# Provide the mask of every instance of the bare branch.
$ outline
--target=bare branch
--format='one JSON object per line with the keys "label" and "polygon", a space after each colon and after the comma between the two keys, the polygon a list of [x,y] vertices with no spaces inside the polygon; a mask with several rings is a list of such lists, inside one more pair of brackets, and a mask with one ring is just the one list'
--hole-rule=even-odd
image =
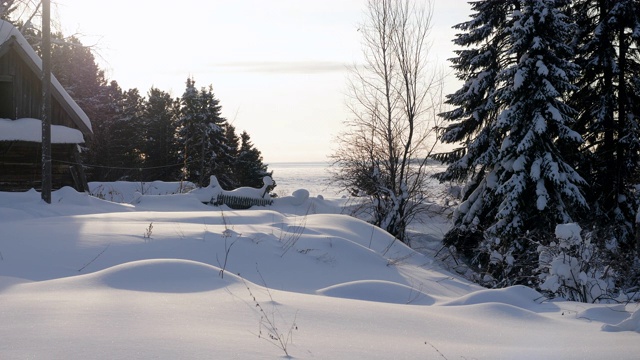
{"label": "bare branch", "polygon": [[409,221],[425,208],[422,203],[426,197],[426,160],[435,147],[436,141],[435,133],[439,119],[437,115],[443,103],[443,78],[440,70],[428,68],[427,58],[430,47],[428,40],[433,6],[420,7],[410,0],[369,0],[364,24],[359,27],[362,39],[364,66],[354,66],[348,84],[348,107],[354,117],[346,123],[346,130],[336,138],[341,147],[331,156],[335,165],[334,182],[354,195],[366,195],[371,201],[371,222],[385,229],[399,239],[406,241],[405,229]]}

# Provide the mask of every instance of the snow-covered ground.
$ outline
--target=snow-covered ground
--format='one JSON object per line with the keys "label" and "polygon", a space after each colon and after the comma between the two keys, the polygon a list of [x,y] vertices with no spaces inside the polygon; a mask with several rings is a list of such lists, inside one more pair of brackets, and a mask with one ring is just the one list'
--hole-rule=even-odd
{"label": "snow-covered ground", "polygon": [[[54,193],[52,205],[42,203],[38,192],[0,193],[0,359],[269,359],[286,356],[302,359],[635,359],[640,352],[640,313],[636,304],[587,304],[549,300],[525,286],[487,291],[444,270],[432,257],[414,251],[369,224],[340,213],[343,200],[301,196],[277,199],[273,206],[241,211],[203,205],[194,194],[133,196],[134,205],[109,202],[65,188]],[[176,184],[156,184],[158,188]]]}

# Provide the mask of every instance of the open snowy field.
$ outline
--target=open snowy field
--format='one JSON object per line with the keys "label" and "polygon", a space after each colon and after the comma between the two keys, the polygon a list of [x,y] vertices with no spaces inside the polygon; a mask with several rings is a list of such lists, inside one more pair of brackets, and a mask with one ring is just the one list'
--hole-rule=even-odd
{"label": "open snowy field", "polygon": [[54,192],[52,205],[42,203],[38,192],[0,194],[0,359],[272,359],[286,356],[301,359],[635,359],[640,355],[640,314],[637,304],[587,304],[548,300],[533,290],[523,287],[487,291],[446,271],[432,258],[412,250],[365,222],[340,214],[341,200],[310,198],[300,204],[297,198],[277,198],[273,206],[241,211],[203,205],[194,194],[136,196],[132,205],[107,202],[67,188]]}

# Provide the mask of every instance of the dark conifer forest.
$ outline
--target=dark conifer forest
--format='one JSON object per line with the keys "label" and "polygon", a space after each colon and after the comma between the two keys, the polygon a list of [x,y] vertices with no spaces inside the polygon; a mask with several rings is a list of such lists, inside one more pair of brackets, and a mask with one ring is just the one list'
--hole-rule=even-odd
{"label": "dark conifer forest", "polygon": [[[223,188],[231,189],[243,186],[262,186],[262,178],[270,174],[260,152],[252,143],[249,134],[245,132],[238,135],[234,126],[223,117],[221,101],[214,94],[212,85],[197,87],[195,78],[185,78],[185,90],[178,96],[154,87],[143,93],[138,89],[122,89],[116,81],[107,79],[103,70],[97,65],[92,50],[75,37],[66,38],[58,32],[52,47],[52,72],[91,120],[94,136],[87,140],[81,156],[89,181],[176,181],[181,180],[190,181],[199,186],[208,186],[210,176],[215,175]],[[24,35],[39,53],[40,35],[31,30]]]}

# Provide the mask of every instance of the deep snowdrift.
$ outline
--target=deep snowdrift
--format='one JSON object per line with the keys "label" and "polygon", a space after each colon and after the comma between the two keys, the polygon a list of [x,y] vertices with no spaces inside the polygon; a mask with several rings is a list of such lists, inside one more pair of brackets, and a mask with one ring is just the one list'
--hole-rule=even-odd
{"label": "deep snowdrift", "polygon": [[340,201],[308,198],[300,205],[282,198],[271,207],[240,211],[203,205],[193,194],[136,196],[134,205],[108,202],[65,188],[54,193],[51,206],[40,202],[38,193],[0,193],[0,304],[0,358],[276,358],[284,355],[283,346],[294,358],[404,359],[426,358],[509,359],[517,358],[598,359],[604,358],[635,359],[640,349],[639,334],[640,316],[635,304],[592,305],[548,300],[525,286],[490,291],[469,283],[442,269],[433,259],[410,249],[365,222],[341,214]]}

